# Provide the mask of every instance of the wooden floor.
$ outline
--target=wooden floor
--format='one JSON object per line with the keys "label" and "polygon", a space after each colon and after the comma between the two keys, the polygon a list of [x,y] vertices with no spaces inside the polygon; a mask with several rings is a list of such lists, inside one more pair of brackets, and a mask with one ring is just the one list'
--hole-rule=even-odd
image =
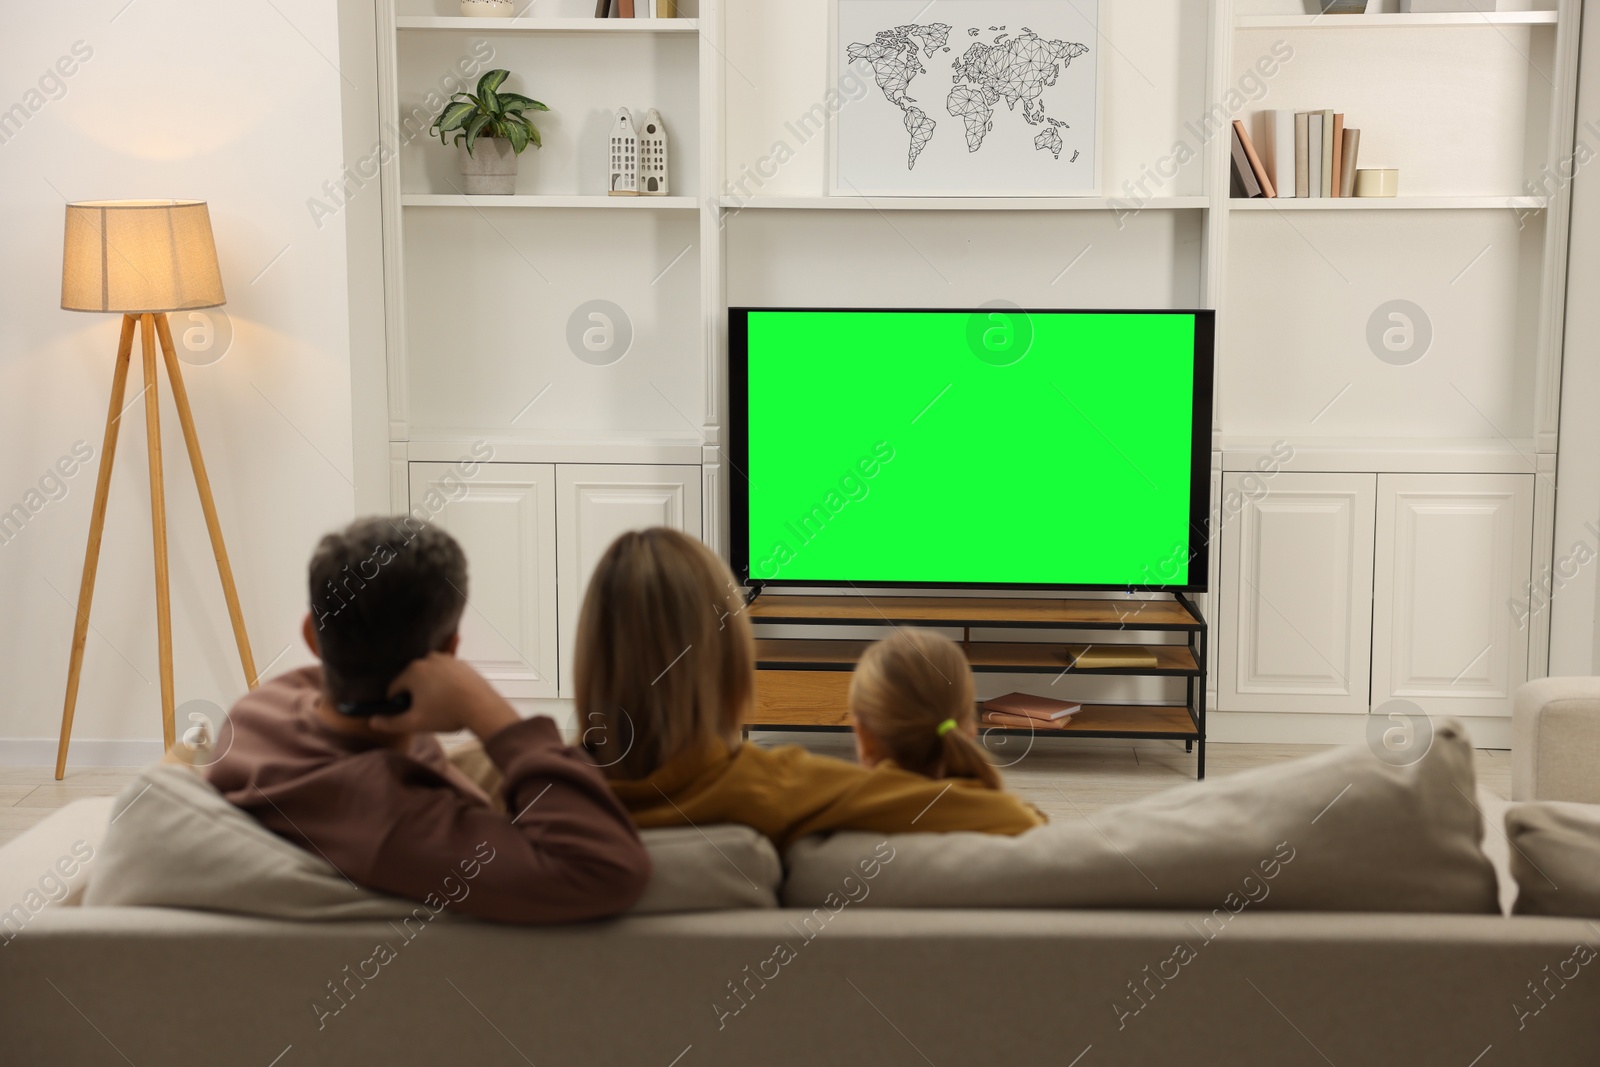
{"label": "wooden floor", "polygon": [[[1180,741],[1140,741],[1040,738],[990,736],[987,746],[996,762],[1001,764],[1009,787],[1058,822],[1090,817],[1109,806],[1130,801],[1194,780],[1195,760]],[[134,768],[69,767],[65,781],[54,781],[52,767],[0,767],[0,842],[13,838],[55,809],[81,797],[116,794],[138,773]],[[1297,758],[1322,750],[1319,746],[1213,743],[1207,747],[1208,779]],[[816,752],[852,760],[854,743],[848,733],[764,733],[755,738],[759,744],[800,743]],[[1501,750],[1477,750],[1476,767],[1479,784],[1507,800],[1510,795],[1510,752]]]}

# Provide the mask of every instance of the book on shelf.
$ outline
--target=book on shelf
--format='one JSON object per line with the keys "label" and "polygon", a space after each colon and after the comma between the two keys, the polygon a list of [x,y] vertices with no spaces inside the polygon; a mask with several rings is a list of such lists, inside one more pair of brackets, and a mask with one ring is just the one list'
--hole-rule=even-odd
{"label": "book on shelf", "polygon": [[1001,712],[983,712],[982,721],[985,725],[1017,729],[1048,730],[1065,730],[1070,727],[1072,720],[1070,716],[1062,719],[1050,721],[1036,719],[1025,716],[1012,715]]}
{"label": "book on shelf", "polygon": [[1297,198],[1309,197],[1309,117],[1305,112],[1295,114],[1295,158],[1294,185]]}
{"label": "book on shelf", "polygon": [[1353,198],[1360,136],[1360,130],[1356,128],[1347,128],[1342,131],[1343,143],[1341,151],[1340,196]]}
{"label": "book on shelf", "polygon": [[1071,665],[1077,670],[1120,668],[1155,668],[1160,663],[1157,654],[1146,647],[1135,645],[1093,645],[1087,647],[1076,656]]}
{"label": "book on shelf", "polygon": [[1319,175],[1321,183],[1321,196],[1325,198],[1332,195],[1333,171],[1332,166],[1333,155],[1332,148],[1334,132],[1334,113],[1330,110],[1324,110],[1320,112],[1322,143],[1319,159]]}
{"label": "book on shelf", "polygon": [[1262,113],[1262,159],[1274,189],[1275,195],[1280,198],[1292,198],[1297,195],[1295,185],[1295,122],[1294,111],[1287,109],[1273,109]]}
{"label": "book on shelf", "polygon": [[677,0],[597,0],[594,18],[678,18]]}
{"label": "book on shelf", "polygon": [[1277,195],[1272,181],[1251,139],[1247,128],[1241,120],[1233,120],[1236,136],[1242,147],[1255,180],[1264,197],[1272,198]]}
{"label": "book on shelf", "polygon": [[1322,146],[1324,142],[1323,135],[1323,117],[1320,111],[1308,112],[1308,192],[1310,197],[1315,198],[1324,196]]}
{"label": "book on shelf", "polygon": [[1237,198],[1253,198],[1263,196],[1264,192],[1256,177],[1243,146],[1238,125],[1231,131],[1232,177],[1230,184],[1230,196]]}
{"label": "book on shelf", "polygon": [[1333,118],[1333,135],[1331,147],[1331,169],[1332,179],[1330,191],[1330,195],[1334,197],[1341,196],[1342,153],[1344,121],[1345,117],[1343,113],[1334,113]]}
{"label": "book on shelf", "polygon": [[1081,703],[1065,701],[1018,692],[1013,692],[982,703],[981,708],[986,718],[991,715],[1000,715],[1010,718],[1027,720],[1022,725],[1062,722],[1081,710]]}

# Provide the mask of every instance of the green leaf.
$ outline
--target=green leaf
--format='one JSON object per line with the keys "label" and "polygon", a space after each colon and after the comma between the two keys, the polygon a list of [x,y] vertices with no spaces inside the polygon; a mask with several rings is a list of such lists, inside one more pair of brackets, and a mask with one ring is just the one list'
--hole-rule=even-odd
{"label": "green leaf", "polygon": [[513,122],[507,124],[507,134],[514,154],[520,155],[526,148],[529,142],[529,135],[526,126],[522,123]]}
{"label": "green leaf", "polygon": [[465,133],[467,151],[471,156],[474,143],[485,126],[492,122],[489,116],[480,113],[473,116],[466,126]]}
{"label": "green leaf", "polygon": [[542,148],[542,140],[539,129],[531,122],[524,119],[529,135],[529,139],[535,147]]}
{"label": "green leaf", "polygon": [[482,111],[495,116],[500,116],[505,112],[498,96],[492,90],[481,93],[480,107]]}
{"label": "green leaf", "polygon": [[454,102],[449,104],[435,121],[434,126],[442,134],[460,128],[476,110],[475,105],[465,102]]}
{"label": "green leaf", "polygon": [[549,111],[549,109],[545,104],[521,94],[513,93],[502,93],[497,96],[506,111],[521,111],[526,110]]}
{"label": "green leaf", "polygon": [[479,94],[491,94],[501,86],[509,76],[509,70],[496,68],[487,72],[481,77],[477,87]]}

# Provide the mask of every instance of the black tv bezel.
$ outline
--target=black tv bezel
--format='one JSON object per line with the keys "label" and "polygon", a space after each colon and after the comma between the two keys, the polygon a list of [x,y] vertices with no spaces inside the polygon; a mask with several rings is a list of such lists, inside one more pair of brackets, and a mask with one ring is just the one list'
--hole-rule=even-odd
{"label": "black tv bezel", "polygon": [[727,356],[729,485],[730,489],[730,561],[737,579],[744,585],[765,588],[824,588],[1103,591],[1198,593],[1208,592],[1215,311],[1211,309],[1075,308],[1016,308],[1012,312],[1029,315],[1085,314],[1186,315],[1195,318],[1193,412],[1191,450],[1188,582],[1135,584],[896,581],[750,578],[749,507],[748,315],[752,312],[861,312],[981,314],[996,312],[997,307],[957,308],[766,306],[729,307]]}

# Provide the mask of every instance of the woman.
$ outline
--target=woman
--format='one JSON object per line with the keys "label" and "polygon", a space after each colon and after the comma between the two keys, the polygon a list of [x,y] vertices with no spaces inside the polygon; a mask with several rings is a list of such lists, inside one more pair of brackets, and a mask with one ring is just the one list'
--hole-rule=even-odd
{"label": "woman", "polygon": [[931,780],[885,762],[870,768],[812,754],[794,745],[767,749],[739,742],[740,725],[754,697],[754,644],[745,605],[728,568],[700,541],[667,528],[624,534],[608,548],[592,576],[580,617],[575,656],[575,695],[583,740],[640,828],[735,822],[753,826],[781,848],[809,834],[848,829],[889,832],[970,830],[1015,835],[1041,823],[1043,817],[1016,798],[974,779]]}

